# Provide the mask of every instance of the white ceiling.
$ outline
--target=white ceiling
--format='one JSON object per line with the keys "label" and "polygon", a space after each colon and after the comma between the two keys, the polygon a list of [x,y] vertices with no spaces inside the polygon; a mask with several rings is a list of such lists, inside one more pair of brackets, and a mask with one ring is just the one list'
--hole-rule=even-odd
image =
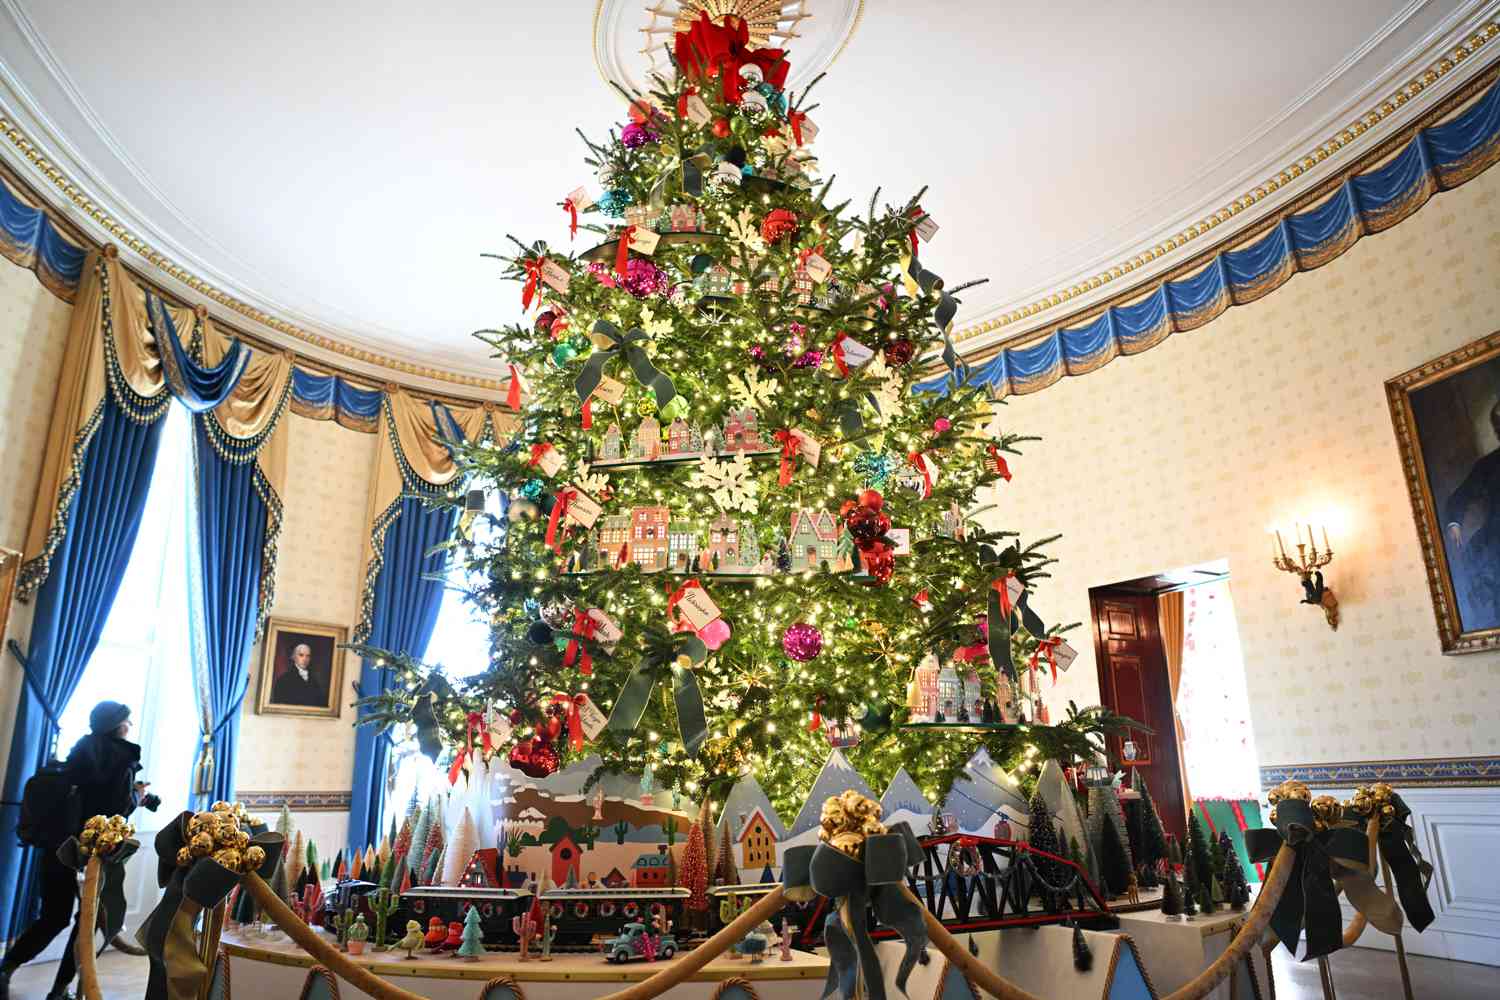
{"label": "white ceiling", "polygon": [[[518,295],[478,254],[506,248],[505,233],[567,245],[565,217],[554,203],[587,177],[574,125],[601,137],[622,107],[600,79],[591,56],[594,5],[582,0],[546,4],[309,0],[244,3],[0,0],[0,100],[26,104],[37,141],[86,177],[74,178],[157,247],[226,290],[307,328],[416,363],[493,374],[470,330],[518,318]],[[1199,0],[1106,4],[1091,0],[956,2],[866,0],[862,23],[818,92],[819,155],[839,194],[863,203],[878,184],[896,200],[930,183],[924,205],[943,228],[924,259],[951,280],[987,275],[992,283],[969,294],[960,322],[982,318],[1108,266],[1247,190],[1335,131],[1464,15],[1488,5],[1451,0]]]}

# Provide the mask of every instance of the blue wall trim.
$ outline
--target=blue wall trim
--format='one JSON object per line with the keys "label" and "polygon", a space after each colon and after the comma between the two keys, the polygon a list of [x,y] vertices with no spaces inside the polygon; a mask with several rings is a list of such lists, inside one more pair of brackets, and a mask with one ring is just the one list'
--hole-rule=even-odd
{"label": "blue wall trim", "polygon": [[1316,787],[1349,787],[1383,781],[1401,788],[1427,786],[1466,786],[1477,787],[1500,786],[1500,756],[1472,757],[1279,765],[1260,767],[1261,786],[1267,790],[1287,780],[1297,780]]}

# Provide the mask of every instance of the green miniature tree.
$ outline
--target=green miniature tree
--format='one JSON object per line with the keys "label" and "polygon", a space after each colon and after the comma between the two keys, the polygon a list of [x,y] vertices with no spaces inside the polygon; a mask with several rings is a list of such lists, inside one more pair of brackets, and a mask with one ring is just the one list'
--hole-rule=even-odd
{"label": "green miniature tree", "polygon": [[714,884],[719,885],[731,885],[738,884],[740,880],[739,872],[733,856],[733,847],[730,837],[729,822],[727,818],[721,825],[721,835],[719,847],[715,853]]}
{"label": "green miniature tree", "polygon": [[475,961],[483,955],[484,951],[478,906],[470,906],[465,914],[461,942],[455,954],[469,961]]}
{"label": "green miniature tree", "polygon": [[1174,874],[1169,871],[1164,881],[1161,911],[1167,917],[1180,917],[1183,911],[1183,905],[1182,896]]}
{"label": "green miniature tree", "polygon": [[1127,890],[1131,869],[1125,847],[1121,842],[1119,827],[1114,823],[1106,821],[1103,826],[1100,881],[1107,895],[1114,897],[1125,894]]}
{"label": "green miniature tree", "polygon": [[[1062,849],[1050,814],[1043,799],[1038,794],[1031,797],[1028,842],[1031,847],[1048,855],[1061,856]],[[1048,887],[1060,885],[1069,879],[1070,870],[1052,858],[1042,855],[1038,855],[1033,858],[1036,870],[1044,884],[1038,887],[1038,892],[1046,909],[1053,911],[1059,908],[1058,893]]]}
{"label": "green miniature tree", "polygon": [[1219,843],[1224,859],[1221,883],[1224,887],[1226,900],[1235,911],[1242,910],[1249,898],[1249,886],[1245,871],[1226,831],[1221,831]]}
{"label": "green miniature tree", "polygon": [[1212,879],[1215,889],[1214,899],[1220,902],[1226,901],[1223,891],[1225,864],[1225,860],[1221,839],[1210,839],[1210,852]]}
{"label": "green miniature tree", "polygon": [[662,824],[662,827],[666,840],[669,849],[675,845],[676,837],[679,828],[675,817],[668,816]]}
{"label": "green miniature tree", "polygon": [[1166,833],[1148,786],[1139,769],[1133,769],[1132,788],[1140,794],[1138,813],[1141,819],[1140,847],[1135,856],[1137,863],[1150,867],[1154,871],[1157,865],[1168,858],[1168,851]]}
{"label": "green miniature tree", "polygon": [[1186,861],[1193,878],[1193,884],[1199,887],[1199,891],[1210,885],[1213,874],[1213,865],[1209,846],[1195,809],[1189,814],[1188,827],[1188,848]]}
{"label": "green miniature tree", "polygon": [[1197,911],[1196,900],[1199,894],[1199,889],[1192,873],[1191,865],[1185,865],[1184,870],[1181,895],[1182,903],[1181,911],[1184,919],[1190,919],[1196,915]]}
{"label": "green miniature tree", "polygon": [[612,828],[616,841],[617,845],[622,846],[625,844],[626,838],[631,828],[630,825],[623,820],[618,820]]}

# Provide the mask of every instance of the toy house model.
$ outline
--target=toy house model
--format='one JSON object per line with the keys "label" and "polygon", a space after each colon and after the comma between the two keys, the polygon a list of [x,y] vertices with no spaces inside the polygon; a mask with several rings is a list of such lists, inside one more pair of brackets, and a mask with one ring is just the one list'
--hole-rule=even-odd
{"label": "toy house model", "polygon": [[796,510],[792,515],[788,538],[791,560],[791,571],[816,570],[826,561],[831,567],[836,557],[836,546],[838,531],[833,515],[825,511]]}
{"label": "toy house model", "polygon": [[963,696],[961,685],[956,671],[951,662],[944,665],[937,678],[937,697],[939,709],[942,716],[940,721],[953,722],[958,720],[958,712]]}
{"label": "toy house model", "polygon": [[726,514],[720,514],[710,524],[706,554],[708,571],[726,573],[758,573],[761,556],[759,543],[754,530],[749,524]]}
{"label": "toy house model", "polygon": [[630,452],[630,459],[640,461],[653,461],[660,457],[662,448],[661,430],[659,422],[653,417],[649,416],[643,419],[632,440]]}
{"label": "toy house model", "polygon": [[598,461],[617,461],[623,458],[623,441],[621,427],[616,423],[611,423],[605,433],[598,456]]}
{"label": "toy house model", "polygon": [[551,878],[555,885],[566,885],[570,877],[576,880],[580,873],[581,852],[571,835],[565,833],[551,846]]}
{"label": "toy house model", "polygon": [[665,887],[671,885],[671,865],[669,856],[666,852],[642,853],[632,865],[634,886],[639,888],[652,887]]}
{"label": "toy house model", "polygon": [[630,883],[626,876],[622,873],[618,867],[613,867],[604,877],[601,884],[606,888],[616,889],[628,887]]}
{"label": "toy house model", "polygon": [[753,869],[775,864],[776,857],[776,835],[761,810],[755,809],[741,825],[738,841],[741,849],[741,859],[740,868],[745,869]]}
{"label": "toy house model", "polygon": [[698,231],[700,227],[700,216],[696,206],[689,204],[678,204],[671,206],[669,212],[669,224],[671,232],[691,232]]}
{"label": "toy house model", "polygon": [[616,567],[622,563],[621,556],[629,544],[632,518],[630,514],[610,514],[599,519],[597,546],[599,568],[606,569]]}
{"label": "toy house model", "polygon": [[983,699],[982,682],[977,670],[971,662],[966,673],[963,678],[961,706],[967,717],[966,721],[975,722],[980,721],[983,709]]}
{"label": "toy house model", "polygon": [[796,265],[793,279],[792,288],[797,304],[805,306],[812,303],[815,291],[815,284],[808,272],[805,259]]}
{"label": "toy house model", "polygon": [[691,571],[694,559],[699,555],[699,537],[697,531],[689,525],[682,527],[668,527],[668,564],[671,569],[681,572]]}
{"label": "toy house model", "polygon": [[676,418],[668,428],[666,454],[675,456],[682,455],[700,454],[703,449],[702,437],[696,429],[680,418]]}
{"label": "toy house model", "polygon": [[631,529],[629,559],[647,573],[668,567],[668,525],[671,511],[666,506],[634,507],[630,513]]}
{"label": "toy house model", "polygon": [[748,408],[736,411],[731,411],[726,417],[723,428],[723,438],[720,449],[724,452],[753,451],[766,450],[766,446],[759,436],[758,429],[758,414],[752,409]]}
{"label": "toy house model", "polygon": [[936,655],[929,653],[923,658],[914,672],[908,695],[908,706],[911,722],[930,722],[934,720],[938,702],[938,679],[940,671]]}

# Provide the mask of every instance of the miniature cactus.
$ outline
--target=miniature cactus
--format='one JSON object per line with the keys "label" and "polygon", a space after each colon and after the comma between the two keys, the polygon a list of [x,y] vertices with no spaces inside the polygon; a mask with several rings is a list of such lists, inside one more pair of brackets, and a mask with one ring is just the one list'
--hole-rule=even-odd
{"label": "miniature cactus", "polygon": [[374,951],[381,952],[387,950],[387,926],[389,918],[396,913],[400,905],[400,896],[387,887],[381,887],[367,898],[375,920],[375,938]]}
{"label": "miniature cactus", "polygon": [[551,923],[550,916],[544,920],[543,928],[539,936],[542,951],[540,961],[551,961],[551,947],[558,933],[558,925]]}
{"label": "miniature cactus", "polygon": [[521,961],[529,961],[529,943],[536,933],[536,923],[529,914],[514,916],[512,922],[513,931],[517,936],[519,943],[519,956]]}
{"label": "miniature cactus", "polygon": [[355,916],[354,923],[347,929],[347,947],[350,954],[359,955],[363,953],[365,945],[370,935],[370,928],[366,925],[363,913]]}
{"label": "miniature cactus", "polygon": [[347,951],[348,933],[354,922],[354,912],[352,908],[347,908],[341,913],[335,915],[333,922],[337,937],[337,941],[341,951]]}

